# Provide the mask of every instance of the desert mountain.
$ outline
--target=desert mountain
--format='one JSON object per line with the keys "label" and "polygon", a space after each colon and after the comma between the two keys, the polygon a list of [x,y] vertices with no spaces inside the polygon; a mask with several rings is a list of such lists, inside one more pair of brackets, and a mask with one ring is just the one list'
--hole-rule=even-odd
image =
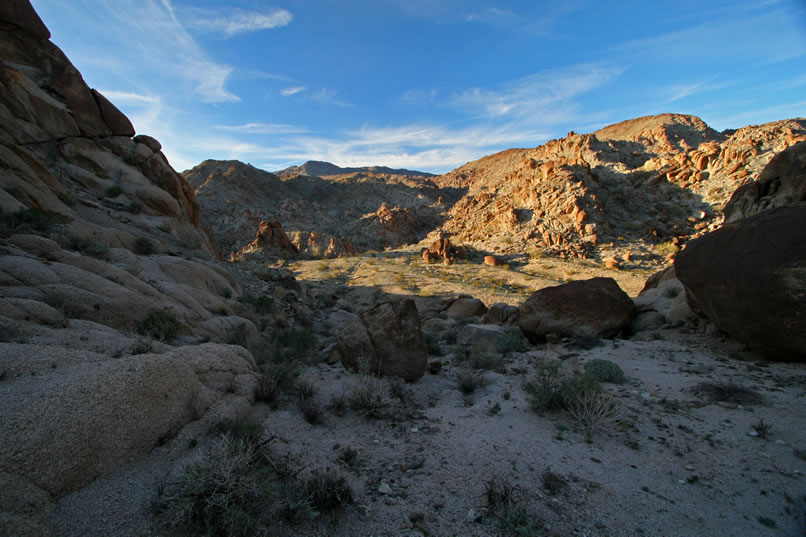
{"label": "desert mountain", "polygon": [[[360,171],[317,177],[287,173],[279,176],[237,161],[218,161],[208,160],[182,174],[193,187],[200,204],[204,207],[202,219],[204,225],[209,227],[222,250],[238,252],[254,238],[261,221],[280,223],[297,251],[306,254],[336,256],[359,251],[392,247],[419,241],[438,224],[440,214],[444,209],[439,202],[440,192],[426,176]],[[294,252],[283,252],[281,247],[277,255],[287,256]]]}
{"label": "desert mountain", "polygon": [[273,173],[280,176],[303,175],[317,177],[363,173],[379,175],[383,174],[412,177],[432,177],[435,175],[425,172],[415,171],[404,169],[394,169],[383,166],[353,167],[344,168],[328,162],[318,161],[308,161],[299,166],[293,166]]}
{"label": "desert mountain", "polygon": [[[184,173],[203,207],[203,219],[224,250],[258,253],[258,237],[248,246],[262,220],[274,222],[286,230],[295,249],[309,255],[340,255],[354,251],[376,250],[445,236],[479,250],[505,255],[534,251],[562,258],[611,258],[628,252],[650,258],[658,243],[672,242],[676,245],[722,224],[722,207],[737,187],[753,182],[772,156],[806,137],[806,119],[789,119],[720,134],[694,115],[664,114],[623,121],[588,134],[573,133],[531,149],[513,149],[487,156],[439,177],[412,176],[408,172],[392,175],[342,169],[326,163],[311,163],[272,174],[235,161],[221,162],[207,161]],[[303,172],[323,177],[296,174]]]}
{"label": "desert mountain", "polygon": [[716,132],[697,117],[678,114],[665,114],[624,121],[588,134],[569,133],[564,139],[552,140],[534,149],[513,149],[479,159],[433,180],[441,188],[449,187],[464,194],[453,201],[443,225],[437,232],[486,250],[507,253],[536,249],[563,257],[598,257],[610,244],[627,248],[673,240],[685,240],[721,223],[723,205],[739,186],[752,182],[775,154],[806,138],[806,119],[791,119],[742,128],[730,134]]}

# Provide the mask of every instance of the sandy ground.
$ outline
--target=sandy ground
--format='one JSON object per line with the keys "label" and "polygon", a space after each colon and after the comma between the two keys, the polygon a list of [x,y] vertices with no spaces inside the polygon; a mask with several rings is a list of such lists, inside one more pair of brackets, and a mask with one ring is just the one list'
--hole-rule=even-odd
{"label": "sandy ground", "polygon": [[[293,396],[287,396],[275,410],[258,403],[253,410],[277,454],[294,454],[307,468],[340,467],[356,492],[356,506],[294,527],[286,535],[313,536],[473,536],[502,535],[494,518],[486,515],[485,484],[495,477],[514,485],[522,502],[540,517],[549,535],[600,536],[802,536],[805,528],[806,412],[802,403],[806,386],[806,365],[759,362],[733,342],[678,328],[642,334],[631,340],[615,340],[586,351],[538,347],[505,356],[505,373],[485,372],[487,385],[466,396],[457,389],[457,376],[468,366],[447,354],[442,371],[405,386],[407,395],[384,419],[371,419],[349,411],[342,418],[329,411],[322,425],[306,423]],[[212,437],[201,424],[148,457],[60,501],[53,520],[71,521],[60,525],[55,535],[161,535],[150,524],[150,504],[161,476],[177,473],[183,461],[194,458]],[[569,370],[597,357],[617,362],[629,377],[626,383],[604,385],[620,406],[620,420],[589,439],[568,414],[556,411],[538,415],[529,408],[522,386],[539,362],[560,360]],[[324,406],[333,394],[348,393],[360,382],[360,375],[345,372],[340,365],[321,364],[307,368],[303,375],[319,387],[318,399]],[[763,399],[753,405],[710,401],[690,389],[702,382],[728,382],[751,389]],[[541,476],[548,469],[563,478],[567,485],[554,495],[544,488]],[[349,469],[338,461],[341,450],[348,447],[358,451],[357,464]],[[767,424],[767,438],[756,437],[753,424]],[[188,437],[199,438],[199,447],[188,449]]]}

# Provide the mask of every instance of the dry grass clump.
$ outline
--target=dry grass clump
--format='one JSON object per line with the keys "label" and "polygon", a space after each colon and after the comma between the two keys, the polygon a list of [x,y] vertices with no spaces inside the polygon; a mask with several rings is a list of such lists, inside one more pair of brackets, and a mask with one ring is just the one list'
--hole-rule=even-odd
{"label": "dry grass clump", "polygon": [[738,404],[758,404],[763,402],[763,396],[757,392],[753,390],[731,382],[702,382],[693,387],[692,390],[695,394],[705,397],[709,402],[724,402]]}
{"label": "dry grass clump", "polygon": [[279,457],[263,443],[259,443],[250,435],[240,435],[225,431],[220,437],[214,440],[197,461],[189,465],[179,477],[161,487],[160,496],[156,506],[161,522],[169,528],[175,528],[188,535],[213,535],[227,537],[242,537],[273,534],[292,534],[293,530],[281,527],[284,521],[294,523],[314,518],[318,515],[354,503],[354,494],[346,479],[333,468],[315,469],[303,477],[304,467],[297,464],[289,457]]}
{"label": "dry grass clump", "polygon": [[528,505],[519,489],[508,481],[496,476],[488,480],[485,484],[485,494],[488,506],[488,514],[492,516],[503,535],[509,535],[523,537],[537,537],[545,534],[541,519]]}
{"label": "dry grass clump", "polygon": [[390,401],[387,395],[387,386],[383,381],[370,375],[362,375],[360,381],[347,396],[347,403],[352,410],[364,416],[372,418],[384,418],[387,409],[390,405]]}

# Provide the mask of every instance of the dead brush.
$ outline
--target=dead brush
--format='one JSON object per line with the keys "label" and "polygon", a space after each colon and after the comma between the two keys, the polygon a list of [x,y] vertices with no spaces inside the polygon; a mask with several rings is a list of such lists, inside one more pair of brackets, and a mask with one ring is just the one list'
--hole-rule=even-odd
{"label": "dead brush", "polygon": [[621,409],[612,396],[602,392],[577,393],[564,410],[584,428],[586,440],[590,442],[594,433],[608,434],[612,430],[621,415]]}

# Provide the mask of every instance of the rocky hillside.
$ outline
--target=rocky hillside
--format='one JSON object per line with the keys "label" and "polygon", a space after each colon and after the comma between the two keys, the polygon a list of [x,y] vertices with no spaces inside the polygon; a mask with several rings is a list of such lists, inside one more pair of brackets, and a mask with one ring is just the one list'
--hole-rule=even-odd
{"label": "rocky hillside", "polygon": [[[254,238],[261,222],[280,222],[294,247],[283,252],[282,246],[275,254],[281,257],[296,254],[337,256],[359,250],[380,249],[418,242],[439,223],[439,216],[445,209],[439,202],[440,192],[425,176],[400,175],[362,171],[317,177],[291,174],[287,169],[281,177],[237,161],[220,161],[208,160],[182,174],[194,188],[202,210],[202,223],[210,228],[222,250],[238,253]],[[333,171],[334,166],[328,164],[327,171]],[[245,253],[254,251],[246,247]]]}
{"label": "rocky hillside", "polygon": [[[346,169],[327,163],[310,162],[272,175],[236,161],[207,161],[183,174],[194,187],[203,210],[203,220],[224,250],[243,256],[282,257],[297,255],[336,256],[357,251],[376,250],[445,237],[485,252],[505,255],[532,252],[563,258],[611,259],[628,255],[656,262],[687,240],[722,225],[724,204],[738,187],[752,183],[774,155],[806,137],[806,119],[791,119],[719,133],[694,115],[666,114],[623,121],[588,134],[573,134],[532,149],[512,149],[479,159],[444,175],[430,178],[406,170]],[[265,248],[272,243],[255,236],[262,222],[273,222],[287,232],[292,248]],[[666,241],[673,246],[657,248]]]}
{"label": "rocky hillside", "polygon": [[299,166],[294,166],[275,172],[276,175],[283,177],[287,176],[300,175],[315,177],[321,177],[341,175],[365,173],[379,175],[383,174],[387,175],[413,177],[434,177],[434,174],[423,172],[404,169],[394,169],[383,166],[355,167],[343,168],[328,162],[318,161],[308,161]]}
{"label": "rocky hillside", "polygon": [[537,249],[562,257],[600,257],[603,247],[646,245],[671,240],[682,241],[721,224],[723,205],[739,186],[752,182],[775,154],[806,138],[806,119],[783,120],[758,126],[748,126],[731,133],[717,133],[697,117],[677,114],[664,114],[625,121],[588,134],[573,133],[533,149],[513,149],[479,159],[433,180],[437,185],[463,194],[453,199],[444,225],[436,232],[490,251],[508,253]]}
{"label": "rocky hillside", "polygon": [[256,340],[261,320],[252,307],[242,302],[245,282],[252,293],[271,294],[275,283],[241,277],[217,259],[217,249],[200,225],[200,209],[192,188],[168,163],[157,140],[134,132],[131,122],[99,92],[90,88],[59,48],[49,41],[50,34],[27,0],[8,0],[0,8],[0,300],[0,535],[51,535],[45,522],[58,500],[164,445],[167,450],[192,421],[196,426],[245,413],[253,399],[258,376],[254,356],[243,347]]}

